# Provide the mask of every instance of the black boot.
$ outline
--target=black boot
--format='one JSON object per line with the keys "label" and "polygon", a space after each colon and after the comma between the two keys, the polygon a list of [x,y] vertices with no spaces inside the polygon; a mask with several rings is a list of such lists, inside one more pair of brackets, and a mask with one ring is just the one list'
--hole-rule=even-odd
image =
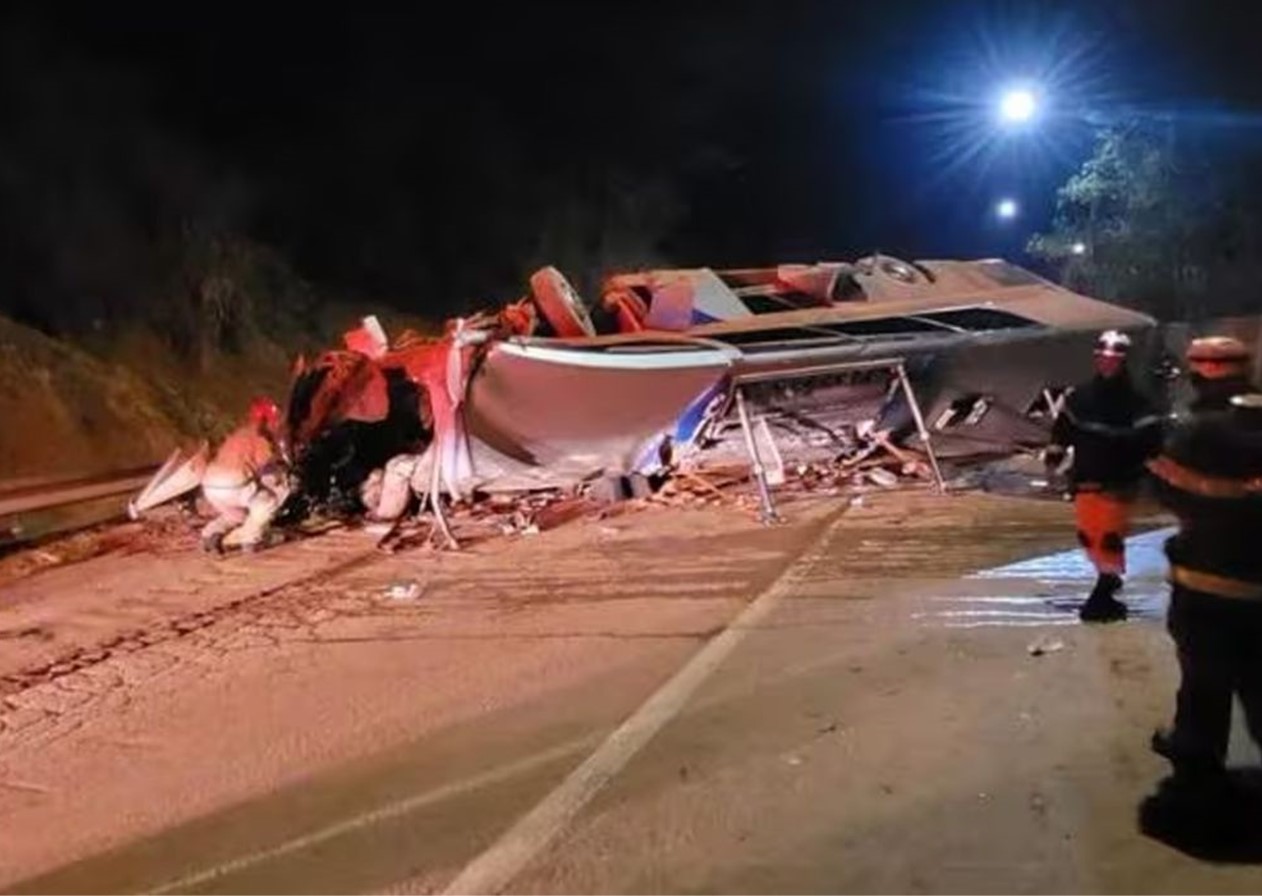
{"label": "black boot", "polygon": [[1214,788],[1227,781],[1227,773],[1224,768],[1223,762],[1212,757],[1196,753],[1181,746],[1173,728],[1160,728],[1154,731],[1150,739],[1150,750],[1170,762],[1174,772],[1171,778],[1172,783],[1180,785],[1190,782],[1201,785],[1208,781]]}
{"label": "black boot", "polygon": [[1141,803],[1139,810],[1139,826],[1142,833],[1195,857],[1213,861],[1255,861],[1258,848],[1256,832],[1257,821],[1224,771],[1198,768],[1193,770],[1180,769],[1160,783],[1158,789]]}
{"label": "black boot", "polygon": [[1125,620],[1128,615],[1128,608],[1113,596],[1122,587],[1122,580],[1117,574],[1103,573],[1098,576],[1096,584],[1088,598],[1079,611],[1079,618],[1085,622],[1108,622]]}
{"label": "black boot", "polygon": [[1180,758],[1173,741],[1172,731],[1165,728],[1154,730],[1150,740],[1150,748],[1156,754],[1174,763]]}

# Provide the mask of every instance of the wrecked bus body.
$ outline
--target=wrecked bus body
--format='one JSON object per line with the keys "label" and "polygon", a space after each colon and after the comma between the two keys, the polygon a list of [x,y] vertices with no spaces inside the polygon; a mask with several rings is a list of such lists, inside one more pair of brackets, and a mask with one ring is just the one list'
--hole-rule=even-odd
{"label": "wrecked bus body", "polygon": [[347,347],[299,370],[289,401],[288,434],[302,493],[318,504],[333,490],[349,495],[393,456],[403,458],[410,489],[424,498],[573,487],[597,477],[649,474],[706,458],[758,458],[752,428],[788,458],[834,458],[876,434],[898,443],[955,454],[999,454],[1044,443],[1062,391],[1081,377],[1098,331],[1115,328],[1138,335],[1155,327],[1150,317],[1061,288],[1003,260],[905,262],[885,255],[855,261],[734,270],[690,269],[617,274],[604,280],[600,301],[590,310],[559,272],[546,267],[531,277],[529,297],[493,313],[452,321],[441,338],[404,337],[392,345],[373,319],[346,336]]}

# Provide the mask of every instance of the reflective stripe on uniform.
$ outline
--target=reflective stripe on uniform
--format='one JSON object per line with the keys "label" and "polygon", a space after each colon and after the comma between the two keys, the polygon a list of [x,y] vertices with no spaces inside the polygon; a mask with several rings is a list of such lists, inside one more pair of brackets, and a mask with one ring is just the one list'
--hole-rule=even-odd
{"label": "reflective stripe on uniform", "polygon": [[1262,476],[1248,479],[1211,476],[1185,466],[1164,455],[1147,462],[1147,467],[1152,474],[1177,489],[1204,497],[1215,498],[1242,498],[1262,496]]}
{"label": "reflective stripe on uniform", "polygon": [[1251,600],[1255,599],[1262,600],[1262,583],[1242,580],[1179,566],[1172,566],[1170,578],[1174,583],[1196,591],[1223,597]]}

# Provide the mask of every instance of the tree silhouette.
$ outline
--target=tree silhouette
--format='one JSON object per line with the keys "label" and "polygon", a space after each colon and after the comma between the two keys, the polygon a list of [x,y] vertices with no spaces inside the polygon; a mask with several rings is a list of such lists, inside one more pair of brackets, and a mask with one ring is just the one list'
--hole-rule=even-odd
{"label": "tree silhouette", "polygon": [[1133,122],[1101,132],[1091,156],[1059,190],[1053,228],[1030,239],[1028,251],[1054,265],[1068,287],[1136,307],[1165,319],[1191,320],[1262,309],[1262,193],[1262,159],[1255,151],[1218,139],[1181,134],[1169,123]]}

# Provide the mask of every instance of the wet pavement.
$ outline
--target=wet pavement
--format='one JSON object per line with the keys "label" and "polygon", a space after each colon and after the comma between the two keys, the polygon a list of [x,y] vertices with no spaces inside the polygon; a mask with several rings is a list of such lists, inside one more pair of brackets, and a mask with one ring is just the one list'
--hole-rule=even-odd
{"label": "wet pavement", "polygon": [[[942,609],[917,613],[914,618],[937,622],[949,627],[1077,625],[1077,612],[1096,581],[1096,572],[1082,551],[1075,548],[1042,555],[970,573],[965,578],[985,586],[985,593],[932,598],[943,605]],[[1127,538],[1127,571],[1124,589],[1117,595],[1127,606],[1131,619],[1159,620],[1164,618],[1168,602],[1167,565],[1163,550],[1165,540],[1174,532],[1174,528],[1162,528]]]}

